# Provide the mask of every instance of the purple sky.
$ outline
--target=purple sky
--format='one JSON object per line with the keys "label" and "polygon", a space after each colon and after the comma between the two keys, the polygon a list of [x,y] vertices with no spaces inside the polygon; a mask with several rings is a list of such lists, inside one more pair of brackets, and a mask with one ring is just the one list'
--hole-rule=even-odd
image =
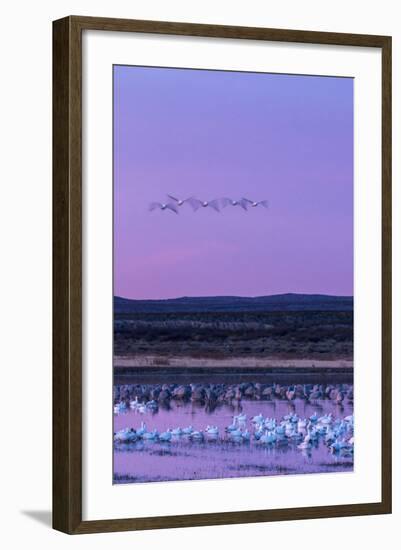
{"label": "purple sky", "polygon": [[[116,66],[114,75],[114,295],[140,299],[151,299],[184,296],[229,295],[253,296],[290,292],[353,295],[353,79],[341,78]],[[205,200],[220,197],[269,199],[270,209],[254,208],[247,211],[229,206],[220,213],[208,208],[193,212],[188,204],[181,207],[179,216],[169,211],[148,211],[150,201],[164,201],[166,192],[181,197],[195,196]]]}

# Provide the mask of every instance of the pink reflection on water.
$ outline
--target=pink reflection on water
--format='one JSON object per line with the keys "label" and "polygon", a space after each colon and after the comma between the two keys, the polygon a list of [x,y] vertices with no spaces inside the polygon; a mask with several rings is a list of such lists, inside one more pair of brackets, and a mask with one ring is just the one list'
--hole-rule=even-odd
{"label": "pink reflection on water", "polygon": [[295,412],[302,418],[311,416],[316,410],[319,415],[332,413],[334,417],[341,418],[353,413],[353,406],[349,403],[339,406],[326,399],[312,405],[302,400],[297,400],[290,403],[283,401],[242,401],[240,406],[224,405],[210,412],[205,407],[192,403],[172,402],[169,410],[160,409],[155,414],[149,412],[142,414],[133,410],[114,416],[114,432],[126,427],[138,428],[143,420],[148,430],[156,429],[159,433],[170,428],[191,426],[197,430],[204,430],[208,424],[218,426],[220,433],[220,441],[191,442],[188,438],[180,437],[168,443],[138,441],[134,444],[117,446],[114,451],[114,473],[117,482],[142,482],[176,480],[203,479],[315,473],[353,470],[353,457],[339,457],[331,454],[323,443],[307,452],[302,452],[292,443],[286,446],[265,447],[252,440],[248,443],[237,443],[221,439],[225,433],[225,427],[231,424],[233,415],[241,412],[247,415],[247,428],[251,428],[250,418],[259,414],[279,420],[285,415]]}

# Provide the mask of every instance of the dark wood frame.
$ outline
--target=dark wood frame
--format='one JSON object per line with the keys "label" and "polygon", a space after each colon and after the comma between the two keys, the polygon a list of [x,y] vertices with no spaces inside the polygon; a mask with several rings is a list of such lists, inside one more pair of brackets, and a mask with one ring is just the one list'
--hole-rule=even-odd
{"label": "dark wood frame", "polygon": [[[53,528],[71,534],[258,522],[391,513],[391,253],[391,37],[305,31],[116,19],[71,16],[53,22]],[[171,516],[82,521],[82,391],[81,382],[82,370],[81,357],[82,319],[81,302],[82,296],[81,253],[82,216],[81,207],[81,37],[84,29],[177,35],[291,42],[380,48],[382,52],[382,492],[381,501],[363,504],[342,505]]]}

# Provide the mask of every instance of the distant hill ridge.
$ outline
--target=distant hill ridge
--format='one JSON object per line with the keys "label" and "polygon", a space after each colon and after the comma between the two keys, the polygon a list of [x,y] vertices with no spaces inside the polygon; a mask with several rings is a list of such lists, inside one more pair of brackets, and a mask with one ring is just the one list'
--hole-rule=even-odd
{"label": "distant hill ridge", "polygon": [[114,307],[115,313],[159,313],[222,312],[261,311],[353,311],[353,296],[337,296],[317,294],[302,294],[288,293],[282,294],[254,297],[224,296],[196,297],[184,297],[159,300],[137,300],[114,296]]}

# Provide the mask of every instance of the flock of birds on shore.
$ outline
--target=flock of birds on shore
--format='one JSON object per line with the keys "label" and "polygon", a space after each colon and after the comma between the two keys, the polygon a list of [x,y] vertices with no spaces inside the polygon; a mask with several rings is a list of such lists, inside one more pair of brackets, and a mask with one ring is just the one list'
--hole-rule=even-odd
{"label": "flock of birds on shore", "polygon": [[[273,418],[265,417],[261,414],[251,417],[249,429],[247,425],[247,416],[242,413],[234,416],[231,424],[225,428],[222,434],[217,426],[209,425],[203,430],[195,430],[192,426],[169,428],[165,431],[159,433],[156,429],[148,430],[143,420],[139,428],[125,428],[114,433],[114,440],[116,444],[131,444],[140,441],[146,441],[167,443],[185,440],[192,442],[216,442],[229,441],[235,443],[248,443],[253,442],[259,445],[271,447],[282,446],[293,444],[301,451],[307,453],[322,443],[327,446],[328,450],[335,455],[352,456],[354,449],[354,416],[350,415],[343,418],[334,418],[331,413],[319,416],[316,412],[308,418],[302,418],[292,413],[286,415],[279,421]],[[132,408],[144,405],[133,401]]]}
{"label": "flock of birds on shore", "polygon": [[260,207],[268,208],[268,200],[263,200],[255,201],[247,198],[233,199],[226,197],[218,199],[206,200],[201,200],[192,196],[185,199],[181,199],[171,195],[167,195],[168,200],[164,202],[154,202],[150,203],[149,208],[150,211],[157,210],[166,211],[170,211],[178,214],[180,208],[186,204],[190,205],[194,212],[202,208],[211,208],[219,213],[224,208],[228,206],[238,206],[246,211],[250,208]]}
{"label": "flock of birds on shore", "polygon": [[271,401],[275,400],[291,402],[295,400],[301,400],[311,404],[315,404],[322,400],[327,400],[340,406],[344,403],[353,403],[353,384],[280,384],[274,383],[266,384],[247,382],[237,384],[226,384],[222,383],[214,384],[156,384],[152,385],[130,384],[119,385],[114,387],[114,413],[121,413],[129,409],[131,402],[138,402],[139,412],[156,411],[159,406],[167,406],[172,401],[190,401],[203,404],[210,408],[223,404],[239,403],[243,400]]}

